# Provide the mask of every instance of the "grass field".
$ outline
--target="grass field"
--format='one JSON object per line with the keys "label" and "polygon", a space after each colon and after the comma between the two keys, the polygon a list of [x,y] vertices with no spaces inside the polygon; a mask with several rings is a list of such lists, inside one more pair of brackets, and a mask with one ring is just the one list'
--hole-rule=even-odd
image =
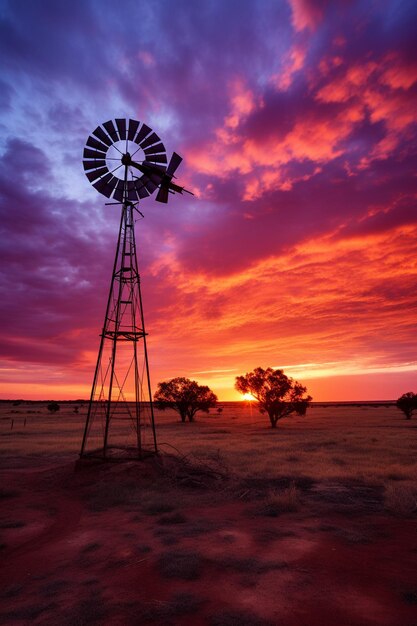
{"label": "grass field", "polygon": [[[0,403],[1,466],[1,506],[2,598],[0,620],[8,624],[163,624],[223,626],[240,625],[358,625],[416,626],[417,618],[417,420],[407,420],[393,405],[313,405],[305,417],[290,417],[280,423],[275,431],[269,428],[267,418],[245,403],[224,403],[222,413],[198,414],[196,423],[181,424],[174,412],[156,413],[159,456],[139,462],[109,463],[77,461],[86,413],[86,404],[74,414],[75,403],[61,403],[59,414],[49,414],[44,403]],[[111,434],[115,442],[123,445],[125,435],[117,426]],[[145,443],[151,441],[149,429],[144,431]]]}

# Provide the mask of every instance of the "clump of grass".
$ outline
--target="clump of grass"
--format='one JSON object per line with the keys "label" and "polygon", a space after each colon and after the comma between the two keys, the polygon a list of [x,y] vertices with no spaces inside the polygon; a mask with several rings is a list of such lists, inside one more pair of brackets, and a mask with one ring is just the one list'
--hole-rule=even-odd
{"label": "clump of grass", "polygon": [[271,490],[266,497],[260,512],[263,515],[275,517],[283,513],[299,511],[300,505],[300,498],[299,491],[294,482],[291,485],[279,491]]}
{"label": "clump of grass", "polygon": [[347,465],[347,461],[344,459],[340,457],[332,457],[331,462],[332,460],[332,463],[338,466],[342,467]]}
{"label": "clump of grass", "polygon": [[285,569],[289,566],[285,561],[261,561],[255,558],[241,558],[227,557],[218,562],[222,569],[231,570],[237,572],[248,574],[261,574],[269,571]]}
{"label": "clump of grass", "polygon": [[183,524],[187,521],[186,517],[179,513],[174,513],[170,515],[168,515],[162,516],[162,517],[158,519],[157,523],[161,525]]}
{"label": "clump of grass", "polygon": [[16,497],[19,495],[19,491],[6,488],[0,488],[0,499],[7,499]]}
{"label": "clump of grass", "polygon": [[350,529],[338,529],[335,534],[344,541],[349,544],[361,544],[363,545],[371,543],[370,537],[364,533],[360,532]]}
{"label": "clump of grass", "polygon": [[170,546],[175,545],[179,543],[179,539],[176,537],[172,535],[166,535],[168,536],[163,536],[160,541],[161,541],[162,544],[166,546]]}
{"label": "clump of grass", "polygon": [[386,478],[392,481],[401,481],[406,480],[410,477],[409,476],[403,472],[398,471],[392,472],[391,472],[386,475]]}
{"label": "clump of grass", "polygon": [[248,611],[236,610],[225,610],[212,615],[210,619],[210,626],[272,626],[271,622],[267,621]]}
{"label": "clump of grass", "polygon": [[417,511],[417,494],[414,488],[406,485],[399,485],[389,484],[385,490],[385,509],[392,514],[403,517],[409,516],[415,514]]}
{"label": "clump of grass", "polygon": [[81,552],[84,553],[94,552],[95,551],[101,547],[101,544],[97,542],[91,542],[82,548]]}
{"label": "clump of grass", "polygon": [[175,506],[174,505],[166,501],[166,499],[163,500],[159,498],[157,498],[147,504],[144,508],[144,512],[148,515],[156,515],[165,513],[169,513],[175,510]]}
{"label": "clump of grass", "polygon": [[5,588],[2,594],[3,598],[10,598],[15,597],[21,593],[23,589],[23,585],[16,584]]}
{"label": "clump of grass", "polygon": [[0,526],[1,529],[6,529],[21,528],[25,526],[25,523],[20,521],[16,521],[12,520],[14,521],[9,521],[1,523]]}
{"label": "clump of grass", "polygon": [[404,592],[403,592],[402,596],[404,600],[407,604],[416,605],[417,605],[417,591],[415,590],[409,590]]}
{"label": "clump of grass", "polygon": [[202,561],[201,557],[198,553],[186,551],[170,551],[162,554],[158,561],[158,567],[160,572],[163,577],[185,580],[194,580],[200,577],[202,568]]}
{"label": "clump of grass", "polygon": [[137,503],[141,496],[140,488],[134,481],[128,481],[125,483],[100,483],[96,485],[94,491],[90,494],[89,503],[90,509],[94,511],[102,511],[110,508],[122,506],[128,506]]}
{"label": "clump of grass", "polygon": [[92,624],[101,624],[108,623],[108,609],[100,593],[94,593],[91,598],[81,600],[69,610],[65,617],[60,623],[66,626],[88,626]]}
{"label": "clump of grass", "polygon": [[197,612],[200,608],[204,600],[190,593],[176,593],[167,601],[150,601],[140,612],[141,622],[151,622],[166,623],[166,619],[182,615],[188,615]]}

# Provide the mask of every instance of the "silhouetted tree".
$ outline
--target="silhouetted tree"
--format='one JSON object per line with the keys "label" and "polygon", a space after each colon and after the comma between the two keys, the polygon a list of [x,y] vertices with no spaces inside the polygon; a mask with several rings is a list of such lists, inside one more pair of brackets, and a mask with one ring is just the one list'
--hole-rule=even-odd
{"label": "silhouetted tree", "polygon": [[48,412],[49,411],[53,413],[54,413],[60,410],[60,405],[56,402],[52,402],[47,405]]}
{"label": "silhouetted tree", "polygon": [[268,414],[272,428],[276,428],[277,421],[293,413],[300,415],[304,415],[312,399],[310,395],[304,396],[307,389],[299,383],[291,378],[287,377],[282,370],[269,368],[265,369],[258,367],[253,371],[241,376],[236,377],[235,387],[240,393],[245,394],[250,393],[257,401],[260,412]]}
{"label": "silhouetted tree", "polygon": [[154,395],[154,399],[156,407],[161,410],[171,408],[178,412],[183,423],[187,419],[192,422],[196,413],[200,411],[208,413],[209,409],[216,406],[217,398],[215,394],[210,390],[208,386],[201,386],[195,381],[182,377],[178,377],[166,382],[159,383],[157,390]]}
{"label": "silhouetted tree", "polygon": [[413,411],[417,411],[417,394],[412,392],[408,392],[404,394],[397,400],[396,405],[405,415],[407,419],[411,419]]}

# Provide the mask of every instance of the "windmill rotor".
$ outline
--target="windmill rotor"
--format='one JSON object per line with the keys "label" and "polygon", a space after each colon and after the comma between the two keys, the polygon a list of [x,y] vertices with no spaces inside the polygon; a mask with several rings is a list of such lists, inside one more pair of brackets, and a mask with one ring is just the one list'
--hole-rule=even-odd
{"label": "windmill rotor", "polygon": [[171,182],[175,172],[182,161],[182,157],[174,152],[168,164],[165,146],[158,135],[147,124],[131,119],[118,118],[106,122],[96,128],[88,138],[83,155],[83,166],[88,179],[96,190],[108,198],[121,203],[125,201],[136,202],[151,195],[159,188],[155,199],[159,202],[167,203],[169,193],[193,193]]}
{"label": "windmill rotor", "polygon": [[[83,166],[87,177],[95,189],[105,196],[121,203],[126,199],[134,203],[150,195],[155,191],[156,186],[146,173],[138,177],[133,175],[130,165],[131,154],[138,161],[146,160],[153,166],[167,163],[166,149],[159,136],[147,125],[131,119],[118,118],[114,120],[110,120],[97,127],[92,133],[87,140],[83,155]],[[127,198],[124,196],[125,186]]]}

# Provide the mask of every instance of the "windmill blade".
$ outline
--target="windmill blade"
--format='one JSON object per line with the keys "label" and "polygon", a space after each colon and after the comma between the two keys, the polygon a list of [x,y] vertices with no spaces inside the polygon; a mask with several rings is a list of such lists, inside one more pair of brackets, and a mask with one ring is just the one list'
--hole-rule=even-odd
{"label": "windmill blade", "polygon": [[98,191],[107,197],[110,198],[113,191],[116,180],[112,175],[113,174],[108,173],[108,174],[99,179],[97,182],[93,183],[93,187]]}
{"label": "windmill blade", "polygon": [[124,198],[124,181],[118,179],[118,181],[115,187],[113,197],[116,201],[123,202]]}
{"label": "windmill blade", "polygon": [[173,152],[169,163],[166,171],[167,175],[171,176],[172,177],[179,166],[183,160],[182,157],[175,152]]}
{"label": "windmill blade", "polygon": [[152,164],[157,163],[167,163],[167,158],[165,154],[159,154],[151,155],[153,154],[149,155],[146,155],[148,162],[149,160]]}
{"label": "windmill blade", "polygon": [[109,147],[111,146],[113,142],[112,141],[108,134],[104,132],[102,128],[99,125],[93,132],[94,135],[101,141]]}
{"label": "windmill blade", "polygon": [[136,143],[140,145],[141,141],[149,135],[149,134],[152,130],[150,127],[145,124],[143,124],[134,140],[135,142]]}
{"label": "windmill blade", "polygon": [[140,199],[148,197],[150,194],[145,185],[145,178],[147,182],[146,176],[141,178],[142,179],[137,179],[135,182],[135,187],[138,195]]}
{"label": "windmill blade", "polygon": [[87,139],[86,145],[92,148],[94,148],[103,152],[107,152],[108,146],[107,146],[93,137],[91,136]]}
{"label": "windmill blade", "polygon": [[83,158],[86,159],[104,159],[105,157],[105,152],[98,151],[85,148],[83,152]]}
{"label": "windmill blade", "polygon": [[140,144],[141,148],[143,149],[156,143],[160,142],[160,139],[158,135],[154,132],[152,134],[143,141]]}
{"label": "windmill blade", "polygon": [[136,202],[139,200],[139,196],[136,190],[137,189],[129,189],[127,193],[127,199],[132,202]]}
{"label": "windmill blade", "polygon": [[100,168],[90,172],[86,172],[86,175],[88,179],[92,182],[108,173],[109,173],[109,171],[107,167],[103,167],[101,168]]}
{"label": "windmill blade", "polygon": [[165,152],[165,148],[162,142],[160,142],[150,147],[144,149],[144,150],[146,157],[151,154],[163,153]]}
{"label": "windmill blade", "polygon": [[128,139],[129,141],[133,141],[138,128],[140,122],[133,120],[129,119],[128,134]]}
{"label": "windmill blade", "polygon": [[168,197],[169,193],[168,188],[167,186],[161,186],[155,199],[157,201],[163,203],[167,203],[168,201]]}
{"label": "windmill blade", "polygon": [[156,182],[152,178],[148,178],[148,182],[145,183],[146,188],[149,192],[149,194],[151,194],[158,188],[160,181]]}
{"label": "windmill blade", "polygon": [[119,139],[116,128],[114,125],[112,120],[109,120],[102,125],[106,130],[111,138],[113,142],[117,142]]}
{"label": "windmill blade", "polygon": [[120,140],[125,140],[126,138],[126,119],[122,118],[119,118],[115,120],[117,127]]}
{"label": "windmill blade", "polygon": [[106,161],[104,160],[89,160],[91,161],[84,160],[83,163],[84,170],[87,171],[92,169],[96,169],[100,167],[105,167],[106,165]]}

